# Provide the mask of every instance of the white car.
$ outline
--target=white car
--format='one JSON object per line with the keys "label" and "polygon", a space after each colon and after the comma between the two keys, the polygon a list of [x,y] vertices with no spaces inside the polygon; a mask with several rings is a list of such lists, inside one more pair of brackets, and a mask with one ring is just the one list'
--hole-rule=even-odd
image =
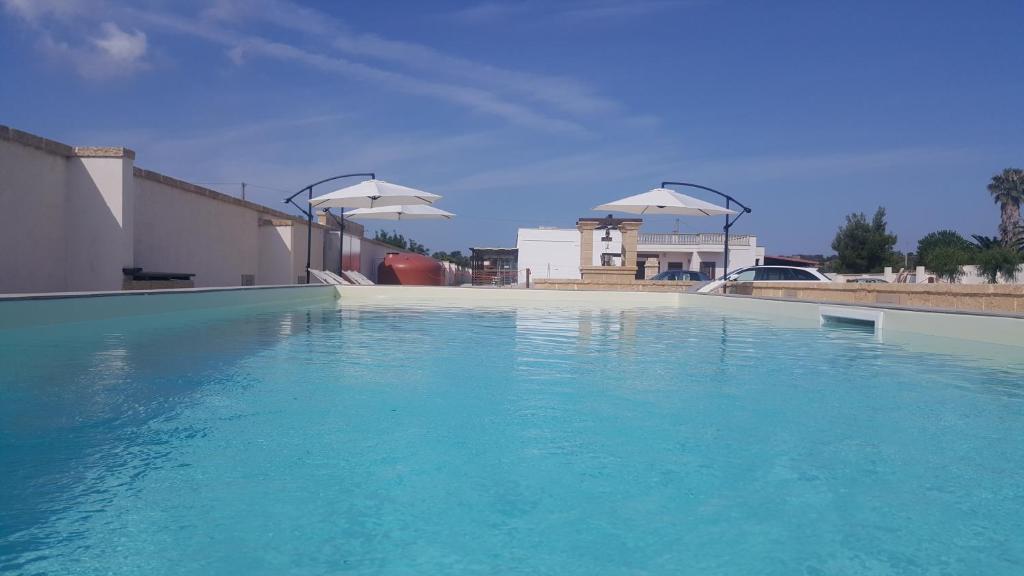
{"label": "white car", "polygon": [[723,279],[709,283],[695,290],[699,293],[708,293],[718,291],[725,282],[750,282],[763,283],[786,282],[834,282],[831,278],[812,267],[776,266],[753,266],[732,272]]}

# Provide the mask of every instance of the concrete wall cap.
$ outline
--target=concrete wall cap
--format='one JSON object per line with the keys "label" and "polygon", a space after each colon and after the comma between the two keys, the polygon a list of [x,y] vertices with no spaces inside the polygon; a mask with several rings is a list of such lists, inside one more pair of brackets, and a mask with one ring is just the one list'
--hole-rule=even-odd
{"label": "concrete wall cap", "polygon": [[33,148],[52,154],[69,158],[74,157],[98,157],[135,159],[135,152],[130,149],[122,147],[91,147],[87,146],[79,147],[66,144],[27,132],[12,128],[4,125],[0,125],[0,141],[7,141]]}
{"label": "concrete wall cap", "polygon": [[81,146],[77,146],[73,148],[73,156],[78,157],[107,158],[122,158],[135,159],[135,151],[124,147],[103,147]]}
{"label": "concrete wall cap", "polygon": [[[160,183],[183,191],[192,193],[253,210],[272,219],[286,220],[295,224],[306,224],[306,219],[259,204],[238,198],[210,189],[180,180],[152,171],[134,166],[134,176],[140,178]],[[328,228],[314,221],[312,227],[322,229]]]}

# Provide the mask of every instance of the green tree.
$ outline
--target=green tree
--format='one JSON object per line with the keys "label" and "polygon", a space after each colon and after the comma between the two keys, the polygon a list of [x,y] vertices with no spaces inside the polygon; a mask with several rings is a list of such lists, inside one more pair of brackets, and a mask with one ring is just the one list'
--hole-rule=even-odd
{"label": "green tree", "polygon": [[964,273],[963,266],[971,261],[973,252],[954,245],[940,245],[930,250],[928,254],[928,260],[923,261],[926,268],[940,278],[952,283],[957,282]]}
{"label": "green tree", "polygon": [[985,250],[1002,245],[1000,238],[978,235],[971,235],[974,241],[970,243],[972,248],[978,250]]}
{"label": "green tree", "polygon": [[966,239],[958,233],[952,230],[940,230],[928,234],[921,238],[918,242],[916,257],[918,262],[930,269],[929,260],[932,252],[941,247],[947,247],[967,252],[971,252],[974,248],[970,241]]}
{"label": "green tree", "polygon": [[430,253],[429,249],[424,245],[410,238],[408,239],[395,231],[389,233],[383,230],[377,230],[373,239],[396,247],[401,249],[420,254],[427,255]]}
{"label": "green tree", "polygon": [[439,251],[433,253],[432,257],[438,260],[451,262],[459,266],[470,267],[470,260],[468,256],[463,255],[459,249],[451,252]]}
{"label": "green tree", "polygon": [[430,253],[429,249],[424,245],[414,240],[409,239],[408,244],[408,248],[410,251],[418,254],[427,255]]}
{"label": "green tree", "polygon": [[1001,216],[999,228],[999,233],[1002,244],[1006,247],[1013,247],[1019,239],[1020,225],[1020,206],[1024,199],[1024,170],[1016,168],[1006,168],[999,174],[993,176],[987,188],[996,204],[1000,205]]}
{"label": "green tree", "polygon": [[1005,246],[1001,239],[997,238],[973,234],[975,251],[974,260],[978,267],[978,271],[990,283],[996,283],[998,277],[1002,276],[1005,281],[1011,282],[1016,279],[1018,267],[1024,260],[1024,251],[1020,250],[1024,242],[1019,236],[1013,246]]}
{"label": "green tree", "polygon": [[377,230],[374,237],[374,240],[397,247],[398,248],[405,250],[409,247],[408,242],[404,236],[394,231],[390,233],[383,230]]}
{"label": "green tree", "polygon": [[988,282],[993,284],[997,282],[997,277],[1002,276],[1005,281],[1010,282],[1015,281],[1017,274],[1017,270],[1022,261],[1021,254],[1014,249],[999,245],[977,252],[974,259],[977,265],[979,273],[986,278]]}
{"label": "green tree", "polygon": [[831,247],[837,254],[833,269],[840,273],[867,273],[880,271],[884,266],[891,265],[897,257],[894,248],[897,241],[897,236],[888,232],[885,218],[886,214],[884,207],[879,207],[870,222],[863,213],[854,213],[846,216],[846,223],[838,230]]}

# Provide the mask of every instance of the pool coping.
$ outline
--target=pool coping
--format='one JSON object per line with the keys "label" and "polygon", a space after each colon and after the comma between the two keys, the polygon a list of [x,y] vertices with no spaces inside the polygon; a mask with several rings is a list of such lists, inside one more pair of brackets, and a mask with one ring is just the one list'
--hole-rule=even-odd
{"label": "pool coping", "polygon": [[1024,319],[1024,314],[1011,312],[998,312],[925,307],[874,303],[855,303],[839,301],[821,300],[805,300],[792,298],[757,296],[733,294],[726,295],[718,294],[696,294],[694,295],[738,299],[763,300],[781,302],[812,304],[834,306],[915,312],[941,314],[1020,319]]}
{"label": "pool coping", "polygon": [[190,288],[133,290],[103,291],[56,292],[42,293],[22,293],[0,294],[0,302],[9,301],[40,300],[113,297],[120,296],[135,296],[206,293],[213,292],[262,290],[273,289],[298,289],[323,288],[325,285],[315,284],[302,284],[300,285],[271,285],[249,286],[208,287]]}
{"label": "pool coping", "polygon": [[802,326],[817,326],[824,319],[823,308],[838,307],[849,310],[874,310],[885,316],[878,324],[880,335],[905,334],[926,334],[976,342],[1024,347],[1024,318],[1021,314],[919,308],[907,306],[812,301],[784,298],[741,295],[717,295],[676,292],[615,291],[611,290],[575,291],[511,289],[501,290],[465,287],[417,286],[341,286],[305,284],[274,286],[189,288],[132,291],[14,294],[0,296],[0,329],[5,329],[198,310],[241,307],[266,304],[297,305],[314,301],[373,304],[431,306],[441,308],[483,306],[617,307],[636,308],[667,307],[704,308],[753,317],[784,319]]}
{"label": "pool coping", "polygon": [[[114,291],[95,291],[0,294],[0,302],[87,298],[99,298],[125,296],[145,296],[267,290],[325,288],[323,284],[302,284],[298,285],[274,285],[211,287]],[[861,308],[970,316],[1024,319],[1023,313],[965,310],[873,303],[854,303],[839,301],[822,301],[791,298],[729,294],[701,294],[689,292],[653,292],[660,296],[671,295],[798,303]],[[376,285],[372,286],[345,286],[344,290],[355,289],[415,290],[426,288],[482,291],[490,294],[517,294],[543,292],[547,295],[559,291],[516,289],[497,289],[489,287],[463,286],[418,286]],[[617,295],[629,295],[633,301],[633,295],[648,294],[642,291],[610,290],[593,290],[586,293]],[[584,292],[568,291],[578,297]]]}
{"label": "pool coping", "polygon": [[342,286],[337,288],[341,303],[444,306],[470,306],[483,304],[515,306],[524,304],[566,306],[572,305],[596,307],[642,307],[661,306],[710,309],[729,313],[787,321],[805,327],[818,327],[823,321],[823,308],[841,307],[848,310],[875,310],[885,315],[878,334],[881,339],[901,340],[901,335],[928,335],[980,343],[1024,347],[1024,318],[1018,315],[942,310],[925,310],[896,306],[878,306],[730,295],[715,295],[680,292],[523,290],[498,291],[451,287],[371,286]]}
{"label": "pool coping", "polygon": [[300,305],[312,302],[337,302],[338,294],[332,285],[300,285],[169,289],[119,292],[59,293],[24,295],[8,295],[0,298],[0,330],[27,328],[39,326],[68,324],[72,323],[189,312],[190,311],[228,309],[267,305]]}

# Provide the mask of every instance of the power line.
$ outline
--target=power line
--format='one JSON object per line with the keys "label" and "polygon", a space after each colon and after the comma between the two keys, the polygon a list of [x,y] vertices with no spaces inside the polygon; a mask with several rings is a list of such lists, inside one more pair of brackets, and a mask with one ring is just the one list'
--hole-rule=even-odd
{"label": "power line", "polygon": [[291,191],[276,187],[259,184],[255,184],[243,181],[199,181],[194,183],[199,185],[210,186],[239,186],[242,198],[242,199],[246,199],[246,189],[251,188],[279,193],[286,194],[290,193]]}

